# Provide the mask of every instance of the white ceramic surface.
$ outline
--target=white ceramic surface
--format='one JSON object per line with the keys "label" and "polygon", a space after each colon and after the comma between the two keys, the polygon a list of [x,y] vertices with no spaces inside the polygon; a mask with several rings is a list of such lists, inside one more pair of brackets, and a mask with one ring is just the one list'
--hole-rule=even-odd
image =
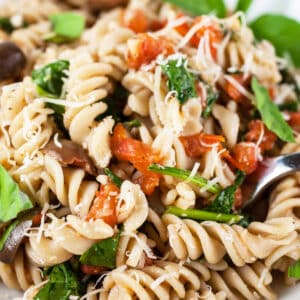
{"label": "white ceramic surface", "polygon": [[[252,6],[249,11],[248,18],[250,20],[263,13],[269,12],[285,14],[296,19],[300,20],[300,0],[254,0]],[[300,300],[300,283],[296,286],[292,287],[287,287],[283,286],[278,280],[274,282],[273,287],[277,292],[279,296],[278,297],[279,300]],[[22,294],[16,291],[8,289],[2,284],[0,282],[0,300],[22,300]],[[236,0],[225,0],[231,8],[235,6]],[[13,0],[0,0],[0,3],[6,1],[15,1]]]}

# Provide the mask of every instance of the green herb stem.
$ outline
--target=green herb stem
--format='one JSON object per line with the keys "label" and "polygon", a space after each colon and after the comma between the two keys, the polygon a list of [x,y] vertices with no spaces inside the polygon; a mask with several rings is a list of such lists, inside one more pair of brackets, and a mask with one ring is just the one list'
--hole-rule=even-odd
{"label": "green herb stem", "polygon": [[104,171],[107,176],[111,179],[113,183],[119,187],[121,187],[123,180],[118,176],[112,172],[109,168],[105,168]]}
{"label": "green herb stem", "polygon": [[153,164],[148,167],[148,170],[152,171],[156,173],[164,175],[168,175],[182,180],[187,180],[192,183],[200,187],[204,187],[208,186],[207,190],[212,193],[216,194],[220,192],[221,191],[221,187],[220,186],[216,184],[209,186],[209,181],[206,179],[202,177],[197,175],[193,176],[191,176],[191,171],[179,169],[178,168],[170,167],[165,166],[157,164]]}
{"label": "green herb stem", "polygon": [[296,263],[290,266],[289,265],[288,272],[288,276],[293,278],[300,279],[300,261],[299,259]]}
{"label": "green herb stem", "polygon": [[191,209],[183,209],[173,206],[169,206],[165,212],[166,213],[175,215],[181,218],[185,218],[202,221],[213,221],[227,223],[232,224],[240,222],[243,218],[243,216],[239,215],[231,214],[227,214],[212,212],[207,211],[203,210]]}

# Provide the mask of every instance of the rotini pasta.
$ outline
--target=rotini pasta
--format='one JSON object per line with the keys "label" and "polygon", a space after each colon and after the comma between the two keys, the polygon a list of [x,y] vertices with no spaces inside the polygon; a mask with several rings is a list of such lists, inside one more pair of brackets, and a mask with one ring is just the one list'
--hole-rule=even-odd
{"label": "rotini pasta", "polygon": [[[194,300],[277,299],[271,286],[273,279],[281,272],[288,286],[295,283],[300,257],[300,178],[298,173],[290,175],[272,186],[266,200],[269,204],[264,219],[259,216],[246,214],[245,182],[267,158],[300,151],[299,74],[285,59],[276,56],[286,48],[275,49],[271,43],[255,36],[255,24],[249,28],[242,12],[207,14],[194,17],[185,9],[162,0],[84,0],[31,0],[5,0],[0,13],[0,280],[9,287],[25,291],[24,299],[137,300]],[[193,6],[194,1],[179,1]]]}

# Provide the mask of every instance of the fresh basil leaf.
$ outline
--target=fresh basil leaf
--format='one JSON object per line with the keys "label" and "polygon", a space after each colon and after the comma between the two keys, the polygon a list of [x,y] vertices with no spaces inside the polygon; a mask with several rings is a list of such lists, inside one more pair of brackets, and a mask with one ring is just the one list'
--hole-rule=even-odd
{"label": "fresh basil leaf", "polygon": [[219,93],[215,91],[210,87],[209,87],[207,91],[206,107],[205,108],[202,113],[202,116],[205,118],[209,117],[212,111],[214,105],[218,99],[219,97]]}
{"label": "fresh basil leaf", "polygon": [[289,265],[288,272],[288,276],[293,278],[300,279],[300,261],[299,259],[296,263],[290,266]]}
{"label": "fresh basil leaf", "polygon": [[109,168],[105,168],[104,171],[107,176],[111,179],[113,183],[119,187],[121,187],[123,180],[118,176],[112,172]]}
{"label": "fresh basil leaf", "polygon": [[253,1],[254,0],[239,0],[238,2],[235,10],[238,11],[247,12],[251,5]]}
{"label": "fresh basil leaf", "polygon": [[53,28],[53,32],[46,36],[45,39],[50,42],[56,43],[58,44],[67,42],[71,42],[79,38],[84,29],[85,25],[85,20],[83,16],[75,13],[69,12],[63,12],[65,13],[60,13],[50,16],[50,20]]}
{"label": "fresh basil leaf", "polygon": [[269,40],[273,44],[276,49],[277,53],[282,56],[287,53],[291,58],[294,64],[298,67],[300,67],[300,44],[296,41],[300,34],[300,23],[295,20],[289,18],[282,15],[269,14],[265,14],[252,22],[250,26],[254,32],[256,38]]}
{"label": "fresh basil leaf", "polygon": [[234,195],[238,187],[241,185],[245,178],[245,174],[239,170],[236,178],[234,184],[228,187],[221,191],[214,201],[207,207],[204,209],[206,210],[215,212],[220,213],[230,214],[232,210],[232,208],[234,201]]}
{"label": "fresh basil leaf", "polygon": [[17,217],[18,214],[23,211],[29,209],[33,207],[32,203],[26,194],[20,191],[18,186],[7,172],[4,167],[0,165],[0,222],[7,222]]}
{"label": "fresh basil leaf", "polygon": [[167,214],[172,214],[184,219],[191,219],[199,221],[213,221],[232,224],[240,222],[243,218],[243,216],[235,214],[228,214],[212,212],[204,210],[194,209],[182,209],[178,207],[173,206],[169,206],[165,212]]}
{"label": "fresh basil leaf", "polygon": [[252,79],[251,85],[255,95],[255,103],[258,110],[264,123],[268,129],[275,133],[281,140],[288,142],[293,142],[295,141],[291,127],[287,124],[282,115],[279,109],[272,101],[266,88],[259,83],[257,79],[254,76]]}
{"label": "fresh basil leaf", "polygon": [[92,266],[97,266],[104,267],[110,269],[111,269],[115,268],[116,264],[116,255],[121,234],[120,230],[115,237],[109,238],[101,241],[95,244],[83,254],[80,258],[81,265],[82,264],[84,264]]}
{"label": "fresh basil leaf", "polygon": [[65,60],[59,60],[49,64],[39,69],[33,71],[31,75],[33,81],[37,86],[37,90],[40,96],[45,96],[51,98],[61,97],[62,90],[64,83],[63,79],[68,77],[66,72],[69,68],[69,62]]}
{"label": "fresh basil leaf", "polygon": [[221,18],[222,18],[226,16],[226,8],[225,4],[223,0],[165,0],[163,1],[168,2],[177,6],[183,10],[191,14],[196,16],[206,14],[210,14],[212,13]]}
{"label": "fresh basil leaf", "polygon": [[14,30],[14,26],[11,23],[10,19],[6,17],[0,17],[0,29],[6,32],[6,33],[10,33]]}
{"label": "fresh basil leaf", "polygon": [[180,62],[177,60],[169,60],[167,64],[161,65],[162,69],[168,78],[168,87],[170,91],[176,91],[178,101],[182,104],[189,99],[197,96],[196,90],[195,79],[194,75],[188,72],[185,66],[185,59]]}
{"label": "fresh basil leaf", "polygon": [[42,288],[34,298],[34,300],[54,300],[52,299],[61,300],[69,300],[70,296],[78,296],[82,295],[83,291],[82,286],[79,281],[75,273],[71,269],[69,265],[67,263],[61,264],[48,269],[47,270],[46,274],[49,275],[49,280],[46,285]]}

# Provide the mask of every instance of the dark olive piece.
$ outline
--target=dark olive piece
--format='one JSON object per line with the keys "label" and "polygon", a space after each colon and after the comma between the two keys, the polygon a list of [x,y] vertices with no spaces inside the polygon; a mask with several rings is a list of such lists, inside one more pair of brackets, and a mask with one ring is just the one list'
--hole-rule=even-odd
{"label": "dark olive piece", "polygon": [[103,9],[109,9],[113,8],[117,6],[126,4],[127,1],[125,0],[87,0],[88,7],[92,10],[95,11]]}
{"label": "dark olive piece", "polygon": [[17,79],[21,77],[22,71],[24,68],[26,64],[26,58],[24,54],[20,48],[12,42],[8,42],[4,41],[6,42],[0,42],[0,81],[4,80],[13,79]]}

